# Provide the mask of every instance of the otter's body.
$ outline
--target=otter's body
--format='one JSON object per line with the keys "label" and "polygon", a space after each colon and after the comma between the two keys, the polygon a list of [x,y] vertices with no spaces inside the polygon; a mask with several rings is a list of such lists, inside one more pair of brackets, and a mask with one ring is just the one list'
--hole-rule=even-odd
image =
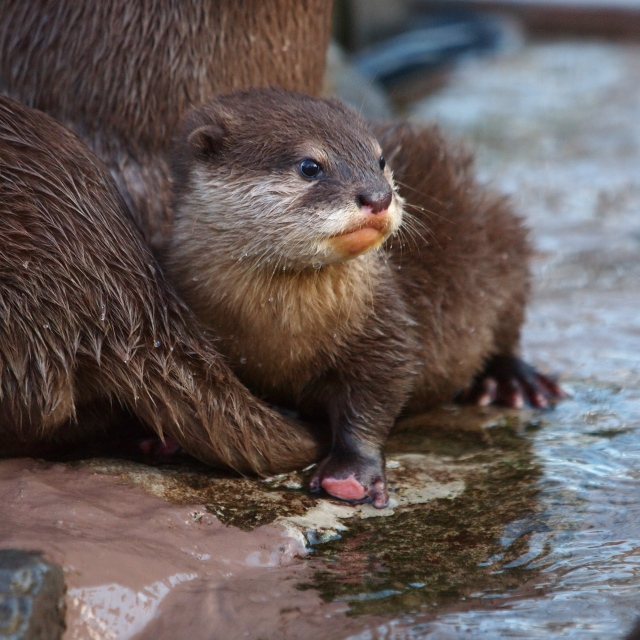
{"label": "otter's body", "polygon": [[[406,126],[380,127],[381,137],[392,168],[398,167],[407,197],[415,190],[426,206],[407,211],[405,228],[399,233],[403,203],[372,130],[355,114],[338,103],[274,90],[256,90],[220,97],[189,115],[175,151],[175,226],[163,261],[169,278],[195,313],[220,338],[219,347],[236,373],[255,393],[271,401],[297,407],[308,419],[325,423],[332,450],[317,471],[314,483],[341,497],[355,499],[370,497],[378,507],[387,503],[381,446],[400,411],[416,412],[451,399],[471,383],[494,357],[515,359],[528,287],[527,265],[529,250],[524,229],[502,200],[478,187],[469,173],[469,160],[460,152],[449,152],[437,130]],[[407,138],[420,156],[404,164],[398,161]]]}
{"label": "otter's body", "polygon": [[[420,368],[412,396],[404,411],[414,413],[450,400],[470,383],[493,358],[514,357],[519,353],[520,333],[529,292],[529,260],[531,253],[527,232],[518,216],[514,215],[505,197],[479,185],[473,175],[472,156],[463,148],[447,142],[437,128],[397,123],[375,128],[402,194],[407,202],[407,233],[388,247],[394,278],[402,290],[411,315],[417,322]],[[519,390],[502,388],[497,399],[505,404],[520,405]],[[531,381],[532,388],[524,390],[528,400],[537,406],[545,406],[544,398],[536,396],[535,383]]]}
{"label": "otter's body", "polygon": [[[141,267],[153,263],[152,251],[163,245],[172,218],[168,152],[169,143],[183,112],[220,92],[240,87],[277,85],[318,94],[321,89],[333,7],[330,1],[197,0],[193,2],[113,0],[96,4],[90,0],[7,0],[0,4],[0,92],[44,112],[74,131],[88,148],[72,137],[75,157],[47,158],[41,154],[56,147],[60,135],[68,137],[68,131],[37,113],[9,101],[3,113],[4,123],[20,122],[0,144],[22,157],[24,194],[32,193],[33,228],[46,236],[49,222],[60,228],[85,227],[71,253],[58,246],[53,260],[40,242],[30,242],[31,232],[7,236],[16,220],[11,200],[3,201],[0,237],[9,249],[1,256],[7,280],[0,280],[2,303],[13,312],[3,317],[7,340],[1,345],[0,380],[4,417],[0,416],[0,439],[13,442],[0,455],[28,454],[49,443],[91,439],[96,412],[86,419],[90,399],[78,391],[79,336],[94,336],[96,315],[85,313],[86,305],[64,302],[78,299],[74,287],[90,287],[84,298],[104,298],[106,307],[115,309],[109,327],[137,353],[136,364],[111,370],[99,351],[87,373],[89,383],[111,408],[115,396],[157,430],[168,421],[176,426],[175,436],[189,452],[207,462],[219,463],[249,472],[268,473],[297,468],[313,461],[319,452],[305,429],[268,409],[236,379],[211,340],[184,305],[179,303],[158,269]],[[99,174],[106,187],[90,192],[72,183],[66,196],[61,186],[54,216],[48,212],[45,175],[65,183],[70,177],[83,182],[85,171]],[[44,298],[56,291],[60,325],[68,315],[69,332],[40,334],[40,289]],[[163,353],[154,349],[156,327],[184,348],[177,381],[173,379]],[[102,218],[102,201],[124,221],[113,225],[107,255],[93,217]],[[43,270],[42,278],[23,268],[21,242],[30,248],[32,261],[58,266]],[[39,371],[53,375],[64,394],[30,379]],[[139,385],[156,389],[150,405],[137,401]],[[10,375],[6,364],[13,358],[33,364],[17,366]],[[23,135],[39,153],[32,157],[20,143]],[[2,188],[11,189],[12,172],[8,162]],[[73,206],[78,197],[84,206],[84,216],[76,217]],[[107,371],[99,381],[91,372],[98,365]],[[148,313],[171,308],[170,319]],[[59,369],[51,368],[59,353],[65,354]],[[57,408],[57,417],[51,420],[48,404]],[[97,411],[111,422],[111,411]],[[213,382],[203,371],[216,371]],[[35,133],[45,121],[41,136]]]}

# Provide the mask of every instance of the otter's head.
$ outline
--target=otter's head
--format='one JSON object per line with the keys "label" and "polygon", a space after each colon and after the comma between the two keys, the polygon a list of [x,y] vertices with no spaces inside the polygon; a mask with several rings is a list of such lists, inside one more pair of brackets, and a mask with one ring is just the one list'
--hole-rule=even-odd
{"label": "otter's head", "polygon": [[176,199],[176,238],[190,236],[189,243],[202,241],[202,249],[224,250],[236,259],[302,269],[350,259],[378,247],[399,227],[402,216],[402,201],[394,186],[391,171],[386,165],[380,146],[366,123],[355,113],[336,100],[324,100],[285,91],[257,89],[223,96],[188,114],[173,155]]}

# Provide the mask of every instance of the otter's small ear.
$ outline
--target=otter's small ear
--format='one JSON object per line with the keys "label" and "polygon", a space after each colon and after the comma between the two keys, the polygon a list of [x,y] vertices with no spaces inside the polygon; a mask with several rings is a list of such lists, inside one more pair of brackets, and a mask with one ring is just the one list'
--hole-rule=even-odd
{"label": "otter's small ear", "polygon": [[204,159],[216,156],[219,152],[226,133],[222,126],[214,124],[199,127],[189,134],[187,140],[190,147],[196,156]]}

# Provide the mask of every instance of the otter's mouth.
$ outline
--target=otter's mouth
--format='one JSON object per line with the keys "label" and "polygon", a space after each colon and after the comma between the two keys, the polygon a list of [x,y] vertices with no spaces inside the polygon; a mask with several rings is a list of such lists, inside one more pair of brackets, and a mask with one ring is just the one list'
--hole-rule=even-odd
{"label": "otter's mouth", "polygon": [[355,226],[332,236],[328,240],[328,245],[346,258],[355,257],[368,251],[379,247],[388,236],[391,230],[392,224],[390,216],[380,216],[379,218],[367,221],[366,223]]}

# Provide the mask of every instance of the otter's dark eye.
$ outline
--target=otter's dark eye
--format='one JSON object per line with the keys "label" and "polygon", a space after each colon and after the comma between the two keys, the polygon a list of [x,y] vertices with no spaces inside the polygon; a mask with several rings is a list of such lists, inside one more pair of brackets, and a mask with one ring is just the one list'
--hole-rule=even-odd
{"label": "otter's dark eye", "polygon": [[379,159],[379,165],[381,170],[384,170],[386,165],[386,161],[384,157],[384,156],[381,155]]}
{"label": "otter's dark eye", "polygon": [[307,159],[301,161],[298,165],[299,171],[303,177],[308,178],[314,178],[321,174],[322,168],[320,164],[313,160]]}

